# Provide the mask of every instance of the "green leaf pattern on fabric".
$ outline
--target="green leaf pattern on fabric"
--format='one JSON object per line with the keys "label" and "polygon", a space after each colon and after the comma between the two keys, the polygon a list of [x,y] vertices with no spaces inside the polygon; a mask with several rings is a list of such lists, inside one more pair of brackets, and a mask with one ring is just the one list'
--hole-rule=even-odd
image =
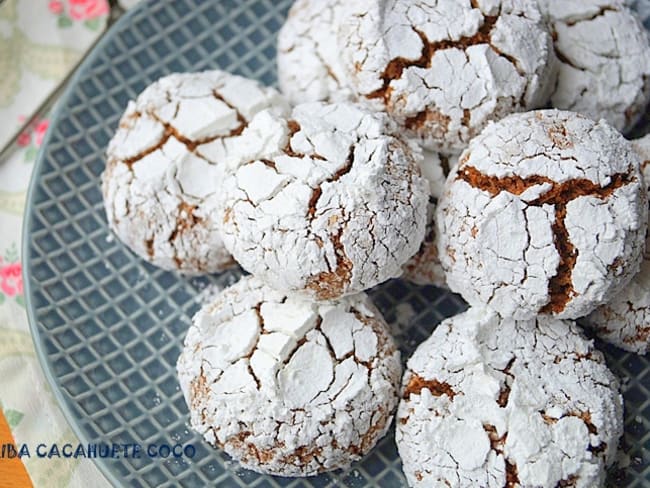
{"label": "green leaf pattern on fabric", "polygon": [[72,26],[72,21],[69,17],[65,15],[61,15],[58,19],[57,23],[60,28],[68,28]]}
{"label": "green leaf pattern on fabric", "polygon": [[5,420],[6,419],[8,424],[11,429],[16,428],[22,419],[23,419],[24,415],[23,413],[13,409],[8,409],[4,411]]}

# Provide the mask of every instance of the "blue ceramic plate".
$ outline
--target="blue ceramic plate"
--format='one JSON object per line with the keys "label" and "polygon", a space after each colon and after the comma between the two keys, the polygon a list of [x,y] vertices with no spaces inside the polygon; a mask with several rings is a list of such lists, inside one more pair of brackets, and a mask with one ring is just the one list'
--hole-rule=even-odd
{"label": "blue ceramic plate", "polygon": [[[288,0],[176,0],[143,3],[120,19],[83,64],[59,104],[46,141],[34,171],[24,229],[25,281],[29,318],[38,354],[45,372],[66,417],[83,443],[155,445],[194,445],[195,453],[192,458],[128,457],[97,459],[98,466],[115,486],[252,486],[256,487],[299,486],[405,486],[392,434],[383,440],[364,461],[356,464],[351,470],[307,479],[272,478],[237,468],[222,451],[212,449],[188,428],[188,414],[175,373],[175,365],[190,318],[200,305],[197,295],[209,282],[226,286],[238,278],[236,271],[201,279],[188,279],[148,266],[110,236],[104,216],[99,178],[104,166],[103,152],[129,99],[133,98],[149,83],[170,72],[220,68],[274,85],[276,34],[292,1]],[[613,486],[650,486],[650,360],[605,347],[610,366],[625,381],[626,429],[624,445],[631,460],[629,467],[611,475]],[[458,297],[431,287],[418,287],[396,280],[372,290],[371,295],[392,326],[406,358],[443,318],[466,308]],[[650,0],[638,2],[645,19],[650,13]]]}

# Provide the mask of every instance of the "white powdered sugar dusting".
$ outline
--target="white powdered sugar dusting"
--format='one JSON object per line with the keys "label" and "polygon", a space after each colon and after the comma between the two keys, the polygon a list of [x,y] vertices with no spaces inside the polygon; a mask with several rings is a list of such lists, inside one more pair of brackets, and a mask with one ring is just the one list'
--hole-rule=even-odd
{"label": "white powdered sugar dusting", "polygon": [[277,55],[278,79],[281,90],[292,104],[320,101],[345,101],[354,99],[352,91],[347,85],[347,79],[341,64],[337,40],[337,29],[342,21],[347,2],[343,0],[297,0],[291,7],[286,21],[278,35],[278,51]]}
{"label": "white powdered sugar dusting", "polygon": [[362,291],[401,274],[401,266],[417,251],[424,236],[428,193],[417,165],[418,151],[414,151],[410,144],[391,134],[393,129],[386,115],[372,112],[353,104],[308,103],[296,107],[289,119],[264,112],[257,115],[240,138],[247,157],[224,183],[225,198],[222,233],[225,244],[242,267],[276,289],[295,292],[319,299],[330,299]]}
{"label": "white powdered sugar dusting", "polygon": [[623,288],[638,271],[643,253],[648,214],[645,186],[639,168],[639,159],[629,143],[614,129],[603,121],[596,123],[578,114],[550,110],[512,115],[487,127],[471,144],[450,176],[437,210],[438,249],[449,287],[474,305],[486,304],[503,315],[518,318],[531,318],[540,313],[553,315],[559,318],[578,318],[588,314]]}
{"label": "white powdered sugar dusting", "polygon": [[464,313],[444,321],[425,342],[420,345],[408,362],[402,385],[402,399],[398,408],[396,441],[409,485],[413,487],[448,486],[530,486],[591,488],[604,485],[606,468],[615,462],[619,438],[623,431],[623,407],[617,380],[607,368],[603,357],[581,333],[575,324],[547,317],[526,321],[503,319],[487,309],[473,308]]}
{"label": "white powdered sugar dusting", "polygon": [[348,466],[366,454],[388,430],[397,402],[397,390],[401,373],[400,357],[384,320],[364,293],[332,302],[306,301],[272,290],[253,277],[245,277],[196,313],[177,366],[182,390],[191,412],[191,425],[210,443],[223,449],[246,468],[265,473],[287,476],[305,476]]}
{"label": "white powdered sugar dusting", "polygon": [[650,48],[647,31],[633,13],[619,0],[540,0],[539,5],[548,22],[553,35],[555,49],[559,62],[558,82],[550,100],[554,107],[579,112],[595,120],[604,119],[619,130],[627,131],[639,120],[650,100]]}
{"label": "white powdered sugar dusting", "polygon": [[[641,265],[640,270],[623,290],[609,299],[607,303],[596,309],[588,318],[586,322],[594,329],[599,338],[631,352],[646,354],[650,349],[650,239],[647,238],[645,251]],[[648,171],[650,167],[650,135],[632,142],[634,148],[641,158],[646,186],[650,181],[650,175]]]}
{"label": "white powdered sugar dusting", "polygon": [[287,107],[276,90],[264,87],[257,82],[219,71],[207,72],[169,75],[152,84],[134,100],[130,102],[108,147],[106,169],[102,176],[102,187],[108,222],[117,237],[142,258],[162,268],[189,274],[217,272],[235,264],[221,241],[216,215],[221,196],[221,187],[227,168],[224,163],[231,155],[230,146],[239,136],[253,116],[262,109],[272,107],[282,113]]}
{"label": "white powdered sugar dusting", "polygon": [[352,0],[346,20],[339,29],[339,44],[344,67],[350,82],[362,99],[376,108],[387,110],[411,136],[419,138],[428,149],[442,151],[459,151],[491,120],[500,118],[510,113],[539,107],[545,104],[555,81],[556,67],[551,40],[535,2],[523,0],[427,0],[420,2],[405,0],[383,0],[371,2]]}

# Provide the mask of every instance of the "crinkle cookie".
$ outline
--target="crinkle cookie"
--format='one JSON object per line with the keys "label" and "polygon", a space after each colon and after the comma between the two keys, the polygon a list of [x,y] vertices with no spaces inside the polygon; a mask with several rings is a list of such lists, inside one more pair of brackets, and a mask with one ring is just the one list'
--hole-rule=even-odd
{"label": "crinkle cookie", "polygon": [[353,93],[347,85],[346,75],[341,65],[337,39],[337,31],[344,15],[345,0],[297,0],[291,8],[286,21],[279,33],[277,58],[278,70],[278,79],[281,90],[292,104],[320,101],[344,101],[354,99]]}
{"label": "crinkle cookie", "polygon": [[511,115],[490,125],[472,141],[449,179],[437,211],[437,224],[439,253],[449,287],[474,305],[486,304],[504,316],[521,319],[534,317],[538,313],[551,314],[559,318],[578,318],[588,314],[623,288],[638,271],[643,252],[648,215],[646,191],[639,167],[639,158],[625,139],[604,121],[597,123],[575,113],[550,110]]}
{"label": "crinkle cookie", "polygon": [[[588,318],[586,323],[590,325],[601,339],[629,351],[645,355],[650,349],[650,238],[646,238],[646,248],[640,270],[626,287],[605,304],[596,309]],[[646,184],[650,183],[650,175],[648,171],[650,167],[650,135],[633,142],[633,146],[643,161],[642,165]]]}
{"label": "crinkle cookie", "polygon": [[378,0],[373,2],[355,1],[339,31],[339,44],[344,67],[350,83],[362,98],[376,108],[387,110],[411,136],[419,138],[428,149],[446,152],[461,151],[471,138],[481,130],[489,120],[498,119],[509,113],[530,109],[546,104],[555,80],[555,63],[551,39],[535,2],[527,0],[426,0],[419,2],[407,0]]}
{"label": "crinkle cookie", "polygon": [[539,0],[540,8],[547,19],[553,35],[555,51],[560,62],[558,82],[550,100],[554,107],[579,112],[596,120],[603,118],[619,130],[628,130],[638,121],[650,99],[650,49],[647,32],[632,12],[619,0]]}
{"label": "crinkle cookie", "polygon": [[108,147],[106,169],[102,176],[102,188],[109,226],[122,242],[147,261],[167,270],[178,270],[187,274],[207,273],[220,271],[234,264],[220,237],[219,222],[215,217],[221,195],[221,187],[226,167],[223,162],[231,156],[231,146],[259,110],[273,107],[282,113],[284,104],[276,90],[264,87],[254,81],[219,71],[207,71],[198,73],[173,74],[160,79],[143,91],[135,101],[130,101],[117,130]]}
{"label": "crinkle cookie", "polygon": [[576,324],[547,317],[526,321],[500,318],[495,312],[473,307],[463,314],[448,319],[438,326],[430,338],[420,345],[408,362],[402,385],[402,395],[396,419],[396,441],[408,482],[411,487],[560,487],[591,488],[604,485],[606,468],[613,463],[623,428],[623,406],[616,379],[606,366],[603,356],[580,332]]}
{"label": "crinkle cookie", "polygon": [[246,277],[223,292],[213,302],[203,307],[195,316],[177,366],[181,387],[191,413],[191,425],[210,443],[223,449],[246,468],[263,473],[286,476],[306,476],[345,467],[364,456],[388,430],[398,400],[397,393],[401,372],[400,357],[382,317],[364,293],[335,302],[309,302],[272,290],[253,277]]}
{"label": "crinkle cookie", "polygon": [[435,211],[438,199],[442,195],[446,179],[450,171],[458,163],[458,156],[449,156],[425,150],[423,160],[420,166],[423,175],[428,180],[430,195],[427,210],[427,223],[424,239],[418,251],[403,267],[404,271],[402,277],[418,285],[432,285],[440,287],[447,287],[442,267],[438,255],[435,222]]}
{"label": "crinkle cookie", "polygon": [[424,236],[428,192],[410,145],[389,133],[392,129],[388,117],[351,104],[310,103],[297,106],[289,119],[261,112],[242,135],[241,142],[248,155],[233,175],[224,183],[225,199],[222,234],[226,246],[242,267],[276,289],[296,292],[319,299],[330,299],[364,290],[401,274],[401,266],[417,251]]}

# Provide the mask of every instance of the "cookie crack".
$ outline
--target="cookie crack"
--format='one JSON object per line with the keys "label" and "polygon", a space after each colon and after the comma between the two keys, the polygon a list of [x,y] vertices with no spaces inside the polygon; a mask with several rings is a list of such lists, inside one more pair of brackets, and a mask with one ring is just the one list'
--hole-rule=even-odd
{"label": "cookie crack", "polygon": [[403,399],[408,400],[411,395],[420,395],[423,389],[427,389],[434,396],[439,397],[446,394],[452,402],[457,393],[452,388],[450,384],[436,380],[427,380],[417,374],[414,373],[408,383],[403,393]]}
{"label": "cookie crack", "polygon": [[[400,79],[405,69],[412,67],[426,69],[431,68],[432,59],[436,52],[444,50],[456,48],[464,51],[471,46],[485,44],[489,46],[497,56],[502,57],[510,62],[521,75],[519,64],[514,57],[503,52],[492,44],[491,33],[499,18],[499,15],[491,16],[484,15],[483,22],[476,33],[471,36],[464,36],[456,40],[447,40],[431,42],[424,32],[412,26],[412,30],[420,37],[422,44],[422,49],[420,57],[416,59],[410,59],[402,57],[396,57],[389,62],[381,75],[382,87],[364,96],[368,99],[382,99],[384,103],[388,104],[392,90],[390,86],[392,81]],[[425,110],[408,119],[408,123],[413,126],[430,117],[429,111]],[[472,8],[478,8],[476,4],[472,4]]]}
{"label": "cookie crack", "polygon": [[504,385],[501,387],[497,401],[498,405],[502,408],[506,408],[511,390],[511,386],[508,382],[508,378],[514,381],[514,375],[510,372],[513,365],[516,359],[514,356],[508,363],[504,369],[500,370],[506,377],[504,381]]}
{"label": "cookie crack", "polygon": [[504,454],[504,449],[505,443],[507,439],[507,432],[500,437],[498,435],[497,430],[495,426],[491,424],[483,424],[483,429],[487,434],[490,441],[491,449],[496,453],[502,455]]}
{"label": "cookie crack", "polygon": [[282,150],[283,153],[290,157],[301,158],[309,157],[313,159],[322,160],[326,160],[326,158],[316,153],[309,155],[302,153],[294,151],[291,146],[291,140],[295,134],[301,130],[299,122],[293,119],[287,120],[287,128],[289,132],[287,136],[287,140],[286,144]]}
{"label": "cookie crack", "polygon": [[[217,90],[213,90],[212,94],[214,98],[222,102],[229,108],[235,112],[238,123],[239,121],[239,126],[231,130],[229,134],[224,137],[231,137],[240,135],[247,126],[248,122],[238,109],[226,100]],[[214,139],[219,138],[218,136]]]}
{"label": "cookie crack", "polygon": [[309,278],[306,284],[306,288],[313,291],[317,299],[322,300],[332,299],[341,295],[341,293],[350,282],[352,277],[353,264],[347,255],[341,240],[345,226],[341,226],[336,234],[330,234],[330,240],[334,248],[336,259],[336,268],[332,271],[323,271]]}
{"label": "cookie crack", "polygon": [[518,469],[516,463],[510,462],[511,461],[505,457],[506,484],[504,488],[515,488],[521,486],[520,481],[518,477]]}
{"label": "cookie crack", "polygon": [[320,183],[317,187],[312,190],[312,194],[308,203],[308,208],[307,215],[310,222],[314,220],[316,213],[316,208],[319,200],[322,195],[322,186],[327,183],[332,183],[337,181],[352,170],[354,159],[354,155],[355,145],[351,145],[346,161],[343,167],[342,167],[331,176],[324,181]]}
{"label": "cookie crack", "polygon": [[[174,138],[185,146],[189,152],[193,153],[200,157],[195,151],[198,146],[212,142],[218,139],[224,139],[240,135],[246,127],[248,123],[238,111],[224,100],[214,91],[214,96],[225,103],[227,106],[235,111],[240,125],[225,135],[219,135],[207,137],[197,140],[193,140],[184,136],[171,124],[162,120],[155,113],[149,112],[147,114],[163,126],[164,130],[163,135],[157,143],[150,147],[131,157],[122,161],[131,169],[134,164],[154,152],[163,148],[170,138]],[[134,119],[143,115],[139,112],[134,115]]]}
{"label": "cookie crack", "polygon": [[576,475],[570,475],[570,476],[566,478],[561,480],[557,483],[556,488],[569,488],[574,487],[576,486],[578,481],[579,481],[579,477]]}
{"label": "cookie crack", "polygon": [[605,200],[616,190],[633,182],[637,179],[628,173],[617,173],[611,176],[609,184],[602,186],[598,185],[587,179],[573,179],[560,184],[544,176],[535,175],[527,177],[511,176],[500,177],[485,175],[475,167],[467,166],[458,172],[457,180],[462,180],[473,188],[486,192],[494,197],[505,191],[514,195],[520,195],[529,189],[541,185],[550,185],[550,189],[536,199],[525,203],[529,206],[553,205],[555,209],[555,220],[551,227],[554,238],[554,244],[560,259],[556,273],[548,282],[549,302],[540,309],[540,313],[561,313],[577,294],[573,286],[572,276],[579,252],[571,242],[565,223],[568,203],[580,197],[590,196]]}
{"label": "cookie crack", "polygon": [[[188,229],[192,229],[204,220],[200,217],[196,216],[194,213],[198,208],[198,206],[190,204],[184,201],[181,201],[177,208],[176,225],[172,231],[168,238],[168,242],[175,250],[174,242],[178,236]],[[175,253],[173,258],[178,268],[181,268],[183,264],[183,260]]]}
{"label": "cookie crack", "polygon": [[[574,417],[580,419],[585,425],[590,435],[598,436],[598,429],[593,422],[589,411],[572,411],[567,413],[560,418],[567,417]],[[587,449],[587,450],[596,455],[602,454],[607,448],[607,443],[601,441],[598,445],[594,446],[590,444]],[[543,411],[539,411],[540,414],[547,425],[552,425],[558,422],[559,418],[556,418],[550,417]],[[557,485],[560,486],[573,486],[570,484],[565,485]],[[570,476],[567,480],[571,480]]]}
{"label": "cookie crack", "polygon": [[609,5],[601,7],[598,11],[591,15],[581,18],[565,21],[565,25],[569,26],[573,26],[579,23],[584,22],[592,21],[599,17],[606,15],[607,12],[619,12],[618,8]]}

